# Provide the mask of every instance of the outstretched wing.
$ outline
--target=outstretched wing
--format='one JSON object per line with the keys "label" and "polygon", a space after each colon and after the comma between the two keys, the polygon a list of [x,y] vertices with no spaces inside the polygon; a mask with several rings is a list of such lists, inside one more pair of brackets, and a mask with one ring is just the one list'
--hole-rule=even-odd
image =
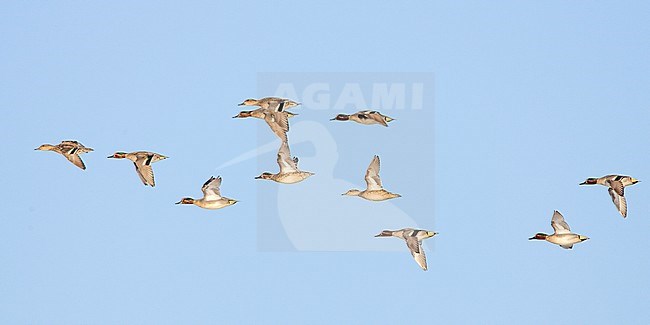
{"label": "outstretched wing", "polygon": [[608,191],[613,202],[619,212],[623,217],[624,218],[626,218],[627,214],[627,207],[626,200],[624,196],[619,194],[614,188],[609,188]]}
{"label": "outstretched wing", "polygon": [[607,183],[609,183],[609,187],[615,191],[619,196],[624,196],[624,186],[622,182],[618,180],[612,180]]}
{"label": "outstretched wing", "polygon": [[218,200],[221,199],[220,191],[220,187],[222,180],[221,176],[216,177],[218,178],[212,177],[206,181],[202,187],[202,191],[204,195],[204,199],[208,201]]}
{"label": "outstretched wing", "polygon": [[418,264],[422,269],[426,271],[427,267],[426,256],[421,246],[421,242],[414,237],[405,237],[406,242],[409,249],[413,257]]}
{"label": "outstretched wing", "polygon": [[556,234],[561,234],[570,233],[571,231],[569,226],[560,212],[554,210],[554,214],[552,218],[551,224]]}
{"label": "outstretched wing", "polygon": [[375,155],[368,168],[366,173],[365,178],[367,185],[367,191],[380,190],[383,188],[379,175],[380,165],[380,161],[379,156]]}
{"label": "outstretched wing", "polygon": [[374,120],[386,127],[388,127],[388,124],[386,120],[385,116],[384,116],[378,112],[374,111],[370,111],[368,115]]}
{"label": "outstretched wing", "polygon": [[75,165],[83,170],[87,169],[84,163],[78,154],[74,153],[74,154],[63,152],[63,156],[65,157],[71,162]]}
{"label": "outstretched wing", "polygon": [[287,173],[294,172],[298,171],[297,163],[299,159],[291,157],[290,150],[287,142],[285,140],[279,149],[277,156],[277,162],[280,168],[280,173]]}
{"label": "outstretched wing", "polygon": [[288,114],[285,112],[277,112],[268,110],[264,112],[265,115],[264,120],[275,134],[279,137],[281,141],[286,142],[288,141],[287,137],[287,133],[289,129],[288,118]]}
{"label": "outstretched wing", "polygon": [[151,166],[151,163],[153,156],[152,154],[146,155],[138,156],[134,163],[137,173],[144,185],[148,185],[154,187],[155,183],[153,170]]}

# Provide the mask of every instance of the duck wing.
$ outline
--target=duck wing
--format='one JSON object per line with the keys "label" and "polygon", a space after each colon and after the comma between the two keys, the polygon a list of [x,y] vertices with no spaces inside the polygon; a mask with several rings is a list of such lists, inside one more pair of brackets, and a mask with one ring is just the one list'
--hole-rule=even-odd
{"label": "duck wing", "polygon": [[283,173],[297,172],[298,168],[297,163],[298,163],[298,159],[294,157],[294,158],[291,157],[290,150],[288,144],[288,142],[284,141],[279,149],[277,156],[277,162],[280,168],[280,173],[285,174]]}
{"label": "duck wing", "polygon": [[388,125],[386,117],[380,113],[376,111],[372,111],[368,113],[368,116],[380,124],[386,127],[388,127]]}
{"label": "duck wing", "polygon": [[72,163],[76,166],[83,170],[87,169],[84,163],[78,154],[74,153],[75,154],[71,154],[67,152],[63,152],[62,155],[65,157]]}
{"label": "duck wing", "polygon": [[414,237],[406,237],[405,239],[408,247],[413,257],[417,263],[422,269],[426,271],[427,267],[426,256],[421,246],[421,242]]}
{"label": "duck wing", "polygon": [[379,178],[380,162],[379,156],[375,155],[368,168],[365,175],[365,179],[367,184],[367,190],[370,191],[379,190],[383,189],[380,177]]}
{"label": "duck wing", "polygon": [[608,183],[609,187],[615,191],[619,196],[624,196],[624,186],[621,180],[609,180]]}
{"label": "duck wing", "polygon": [[567,234],[571,232],[569,225],[566,222],[564,218],[560,212],[554,210],[554,214],[552,218],[551,224],[555,232],[555,234]]}
{"label": "duck wing", "polygon": [[608,192],[612,200],[612,201],[621,215],[625,218],[626,218],[627,214],[627,205],[626,200],[624,196],[619,194],[615,189],[610,187],[608,190]]}
{"label": "duck wing", "polygon": [[202,187],[202,191],[204,195],[204,199],[208,201],[218,200],[222,198],[220,192],[220,187],[222,180],[221,176],[216,177],[218,178],[212,177],[204,183]]}
{"label": "duck wing", "polygon": [[83,153],[84,151],[79,150],[79,143],[75,141],[62,141],[57,147],[59,153],[61,153],[67,159],[76,166],[84,170],[86,169],[85,165],[81,159],[78,153]]}
{"label": "duck wing", "polygon": [[265,116],[264,119],[274,133],[279,137],[281,141],[286,142],[288,141],[287,137],[287,133],[289,129],[288,118],[288,114],[285,112],[277,112],[268,110],[264,112]]}
{"label": "duck wing", "polygon": [[144,185],[148,185],[155,188],[155,182],[153,170],[151,166],[152,160],[154,156],[153,154],[144,154],[142,155],[138,155],[134,163],[137,173]]}

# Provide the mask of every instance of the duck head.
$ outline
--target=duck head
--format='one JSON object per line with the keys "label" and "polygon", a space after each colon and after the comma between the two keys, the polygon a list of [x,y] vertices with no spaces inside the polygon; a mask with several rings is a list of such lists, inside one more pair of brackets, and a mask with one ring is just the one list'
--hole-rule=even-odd
{"label": "duck head", "polygon": [[585,241],[590,239],[589,237],[581,235],[578,236],[578,237],[580,241]]}
{"label": "duck head", "polygon": [[107,158],[111,158],[120,159],[126,158],[127,153],[123,152],[116,152],[112,155],[107,157]]}
{"label": "duck head", "polygon": [[232,199],[228,199],[227,203],[228,205],[228,206],[236,204],[238,201],[239,203],[239,201]]}
{"label": "duck head", "polygon": [[270,178],[274,175],[273,174],[268,172],[265,172],[263,173],[259,176],[255,177],[255,179],[263,179],[267,180],[272,179]]}
{"label": "duck head", "polygon": [[375,237],[391,237],[393,233],[393,231],[387,230],[383,230],[382,232],[374,236]]}
{"label": "duck head", "polygon": [[234,118],[247,118],[252,116],[252,111],[241,111],[235,116],[232,117]]}
{"label": "duck head", "polygon": [[630,177],[630,180],[632,184],[636,184],[637,183],[641,181],[632,177]]}
{"label": "duck head", "polygon": [[592,185],[597,184],[597,179],[595,178],[588,178],[583,182],[578,185]]}
{"label": "duck head", "polygon": [[533,236],[534,237],[529,238],[529,240],[547,240],[545,239],[549,236],[546,234],[542,233],[538,233]]}
{"label": "duck head", "polygon": [[345,114],[338,114],[337,116],[329,120],[347,121],[349,120],[350,116]]}
{"label": "duck head", "polygon": [[237,105],[239,106],[257,106],[259,102],[259,101],[255,99],[250,98],[245,100],[241,103]]}
{"label": "duck head", "polygon": [[344,192],[342,195],[353,196],[358,196],[361,192],[360,190],[354,189],[350,189],[352,190],[348,190],[345,194]]}
{"label": "duck head", "polygon": [[428,238],[429,238],[433,237],[439,234],[438,232],[428,231],[427,230],[427,234]]}
{"label": "duck head", "polygon": [[187,197],[183,198],[178,202],[174,203],[177,204],[194,204],[194,199],[192,198]]}
{"label": "duck head", "polygon": [[54,145],[46,144],[44,144],[40,146],[39,147],[34,149],[35,150],[45,151],[49,151],[56,147],[52,146]]}

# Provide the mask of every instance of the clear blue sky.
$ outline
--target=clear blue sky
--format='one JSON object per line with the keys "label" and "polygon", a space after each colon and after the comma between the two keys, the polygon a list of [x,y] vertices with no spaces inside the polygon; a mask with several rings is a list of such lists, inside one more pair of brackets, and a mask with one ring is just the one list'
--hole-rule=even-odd
{"label": "clear blue sky", "polygon": [[[47,1],[6,1],[0,4],[0,97],[2,137],[0,231],[0,324],[144,323],[389,323],[417,321],[446,323],[523,323],[544,320],[581,324],[643,323],[649,318],[650,274],[648,131],[650,120],[650,4],[644,1],[441,1],[394,5],[371,1],[271,2]],[[321,149],[309,141],[291,146],[304,169],[318,173],[311,179],[287,188],[252,180],[263,171],[277,171],[273,150],[226,168],[222,165],[273,139],[260,121],[231,120],[243,98],[267,95],[261,72],[298,72],[297,83],[310,79],[311,72],[331,72],[344,79],[358,72],[387,73],[398,79],[402,72],[430,74],[434,78],[433,97],[421,110],[387,111],[398,119],[387,129],[326,121],[340,109],[297,108],[290,140],[318,129],[332,135],[339,149],[338,163],[322,177]],[[367,232],[351,233],[349,228],[330,221],[332,238],[366,238],[385,228],[416,225],[441,233],[427,242],[428,272],[421,271],[398,239],[375,239],[347,252],[323,244],[305,249],[290,244],[289,226],[283,227],[274,206],[287,206],[315,221],[313,206],[293,197],[312,192],[344,207],[348,218],[384,219],[389,210],[413,220],[411,225],[373,223]],[[363,186],[363,173],[373,154],[381,154],[384,185],[405,197],[380,205],[338,195],[353,186]],[[604,187],[578,187],[584,177],[626,173],[643,181],[626,191],[630,211],[627,221],[618,216]],[[183,196],[199,196],[201,185],[210,175],[223,175],[223,194],[243,201],[218,212],[172,204]],[[538,231],[549,232],[553,209],[561,210],[574,231],[592,238],[569,251],[526,239]],[[157,188],[142,187],[130,162],[105,159],[115,150],[153,150],[171,157],[155,164]],[[32,151],[40,144],[75,138],[96,151],[82,156],[89,170],[81,171],[53,153]],[[280,231],[288,232],[278,247],[259,241]],[[327,238],[323,229],[298,228]],[[332,192],[314,189],[327,182]]]}

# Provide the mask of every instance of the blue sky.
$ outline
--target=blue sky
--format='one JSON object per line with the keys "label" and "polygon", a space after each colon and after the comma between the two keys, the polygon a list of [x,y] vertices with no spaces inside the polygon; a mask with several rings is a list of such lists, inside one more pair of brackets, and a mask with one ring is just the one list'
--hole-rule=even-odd
{"label": "blue sky", "polygon": [[[12,1],[0,4],[0,102],[4,145],[0,216],[0,322],[50,324],[91,323],[391,323],[418,320],[446,323],[517,323],[554,320],[560,323],[639,323],[648,319],[650,257],[647,148],[650,95],[649,4],[645,2],[487,1],[420,2],[409,6],[362,1],[243,3],[238,2],[70,1],[31,2]],[[330,191],[314,190],[319,181],[318,146],[292,144],[292,153],[301,157],[301,167],[317,173],[314,178],[287,188],[252,180],[261,172],[277,170],[272,150],[228,168],[219,166],[272,140],[270,132],[259,121],[231,120],[243,98],[267,95],[262,72],[303,74],[300,83],[316,72],[353,78],[355,73],[385,73],[397,79],[415,72],[434,76],[433,98],[422,110],[387,111],[398,119],[387,129],[326,121],[341,111],[298,108],[290,139],[298,138],[315,121],[335,137],[340,161],[332,171],[334,196],[363,183],[363,173],[373,154],[381,154],[384,185],[405,197],[379,205],[337,196],[352,218],[367,218],[375,231],[396,226],[377,223],[398,208],[418,225],[441,233],[427,242],[428,272],[421,271],[398,239],[376,239],[379,252],[367,246],[347,252],[260,247],[260,221],[279,217],[266,204],[289,205],[309,218],[313,207],[292,198],[302,192],[329,195]],[[578,187],[583,178],[611,173],[629,174],[643,181],[625,191],[630,210],[627,221],[618,216],[604,187]],[[210,175],[223,175],[222,194],[243,201],[218,212],[172,204],[183,196],[199,196],[201,185]],[[536,231],[551,232],[550,219],[554,209],[561,211],[574,231],[592,238],[568,252],[548,243],[527,241]],[[129,162],[105,159],[116,150],[156,151],[171,157],[155,164],[157,188],[142,187]],[[40,144],[75,138],[96,151],[83,156],[89,170],[81,171],[54,154],[32,151]],[[332,238],[350,230],[333,226]],[[320,229],[301,228],[323,236]],[[348,236],[373,236],[375,232]]]}

